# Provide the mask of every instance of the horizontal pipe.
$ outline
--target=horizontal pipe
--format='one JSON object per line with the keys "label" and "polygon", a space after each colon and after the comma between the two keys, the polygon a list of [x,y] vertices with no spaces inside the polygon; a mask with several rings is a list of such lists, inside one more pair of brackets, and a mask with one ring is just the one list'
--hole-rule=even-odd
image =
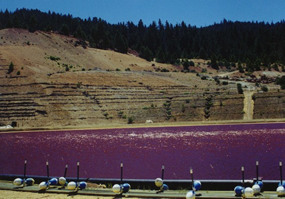
{"label": "horizontal pipe", "polygon": [[[199,181],[202,183],[202,190],[225,190],[225,191],[229,190],[233,190],[236,185],[242,185],[242,180],[214,180],[207,179]],[[154,179],[124,179],[124,182],[127,182],[131,184],[132,188],[139,189],[156,189],[154,182]],[[165,184],[167,184],[171,190],[187,189],[191,189],[191,180],[181,179],[183,180],[175,179],[166,179],[168,180],[163,180]],[[120,179],[110,178],[79,178],[79,181],[83,181],[100,184],[106,184],[106,186],[111,188],[113,184],[118,184],[122,181]],[[263,188],[264,191],[275,191],[278,185],[279,181],[277,180],[263,180],[264,185]],[[8,180],[13,181],[14,179],[19,177],[21,178],[25,177],[22,175],[8,174],[1,174],[0,177],[1,180]],[[31,175],[26,177],[30,177],[34,179],[38,183],[46,180],[46,176],[41,176]],[[245,187],[251,187],[253,184],[253,180],[245,180]],[[78,179],[75,177],[71,178],[67,178],[68,181],[75,181]],[[49,178],[55,177],[59,177],[57,176],[52,176]]]}

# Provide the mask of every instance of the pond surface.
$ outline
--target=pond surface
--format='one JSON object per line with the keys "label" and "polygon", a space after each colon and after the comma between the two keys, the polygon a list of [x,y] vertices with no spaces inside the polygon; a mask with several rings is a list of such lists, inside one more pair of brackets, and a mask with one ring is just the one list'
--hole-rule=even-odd
{"label": "pond surface", "polygon": [[18,133],[0,133],[0,174],[23,174],[23,167],[24,159],[28,160],[27,174],[45,176],[46,172],[45,162],[49,160],[50,170],[50,176],[63,176],[65,164],[70,165],[66,176],[76,177],[76,162],[80,161],[80,177],[99,178],[120,178],[120,162],[124,162],[124,178],[135,179],[153,179],[161,175],[161,166],[165,164],[165,179],[190,179],[189,168],[193,167],[195,179],[241,179],[240,167],[245,165],[245,178],[249,179],[255,177],[255,163],[258,159],[260,165],[259,170],[260,176],[267,180],[279,179],[279,161],[285,162],[285,123],[273,123],[271,124],[251,124],[171,127],[139,128],[91,130],[46,131]]}

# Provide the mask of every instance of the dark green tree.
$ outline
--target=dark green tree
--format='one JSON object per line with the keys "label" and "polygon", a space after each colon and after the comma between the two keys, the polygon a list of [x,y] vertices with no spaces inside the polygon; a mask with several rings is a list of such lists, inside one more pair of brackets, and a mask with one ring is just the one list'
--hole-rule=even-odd
{"label": "dark green tree", "polygon": [[270,69],[270,66],[277,62],[281,68],[285,63],[285,20],[275,23],[267,24],[263,22],[234,22],[226,20],[210,26],[198,28],[185,23],[177,24],[163,23],[161,20],[145,25],[141,19],[137,25],[131,22],[115,24],[111,24],[99,18],[80,19],[71,15],[64,15],[53,12],[49,12],[45,13],[38,10],[18,9],[14,12],[0,11],[0,29],[9,28],[22,28],[27,29],[33,32],[37,30],[58,32],[67,35],[73,35],[79,39],[88,41],[91,47],[116,50],[126,53],[126,49],[131,49],[138,52],[143,57],[147,57],[148,61],[152,57],[156,57],[158,61],[168,63],[175,63],[176,60],[182,58],[197,58],[210,59],[212,63],[212,68],[219,69],[219,63],[223,63],[229,69],[236,67],[229,63],[235,63],[239,61],[246,64],[246,70],[252,72],[263,68]]}
{"label": "dark green tree", "polygon": [[80,25],[78,25],[76,29],[76,31],[74,35],[77,39],[78,38],[85,40],[87,38],[85,33],[82,29]]}
{"label": "dark green tree", "polygon": [[14,66],[13,62],[10,62],[7,74],[9,74],[13,72],[14,70]]}
{"label": "dark green tree", "polygon": [[189,71],[189,67],[190,65],[188,61],[188,59],[186,59],[183,63],[183,70],[185,71]]}
{"label": "dark green tree", "polygon": [[141,51],[140,56],[148,61],[152,61],[153,57],[153,55],[151,51],[148,47],[144,47],[144,45],[141,49]]}
{"label": "dark green tree", "polygon": [[60,29],[61,34],[66,35],[68,36],[69,34],[69,29],[68,25],[64,24],[61,26],[61,31]]}
{"label": "dark green tree", "polygon": [[157,62],[164,63],[166,62],[166,56],[165,51],[161,48],[159,48],[157,53],[156,60]]}
{"label": "dark green tree", "polygon": [[215,56],[212,56],[211,61],[211,67],[214,69],[219,70],[219,65],[218,67],[217,61]]}
{"label": "dark green tree", "polygon": [[115,37],[115,45],[114,43],[115,48],[118,52],[125,53],[127,53],[128,49],[128,47],[126,39],[121,34],[117,33]]}
{"label": "dark green tree", "polygon": [[280,77],[282,78],[277,79],[276,84],[280,85],[282,90],[285,90],[285,76]]}
{"label": "dark green tree", "polygon": [[239,82],[237,85],[237,89],[239,94],[243,94],[243,91],[242,86]]}
{"label": "dark green tree", "polygon": [[37,22],[38,24],[36,17],[37,16],[32,15],[29,20],[29,25],[28,23],[29,31],[32,32],[33,32],[37,30]]}

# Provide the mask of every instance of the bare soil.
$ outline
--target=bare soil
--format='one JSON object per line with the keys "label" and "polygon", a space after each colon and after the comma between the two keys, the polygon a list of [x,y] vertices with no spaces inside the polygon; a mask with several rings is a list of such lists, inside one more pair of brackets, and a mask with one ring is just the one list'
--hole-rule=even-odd
{"label": "bare soil", "polygon": [[[192,59],[195,64],[191,69],[201,74],[181,72],[183,66],[178,66],[146,61],[133,54],[123,54],[108,50],[96,49],[78,45],[78,40],[73,37],[69,37],[50,32],[37,31],[33,33],[20,29],[5,29],[0,31],[0,126],[8,125],[15,121],[17,129],[60,128],[90,128],[116,126],[122,126],[128,124],[128,119],[132,118],[135,124],[141,124],[150,119],[155,123],[198,122],[234,120],[243,120],[244,96],[237,93],[236,82],[230,81],[226,84],[218,84],[213,80],[213,76],[242,76],[238,71],[230,72],[214,70],[207,66],[210,60]],[[281,92],[273,95],[279,98],[275,102],[282,119],[283,117],[283,103],[285,99],[285,93]],[[259,115],[264,119],[269,119],[273,116],[264,114],[265,110],[260,110]],[[7,73],[10,63],[14,63],[14,70],[9,74]],[[254,88],[254,83],[243,83],[244,87]],[[205,109],[209,97],[211,98],[210,107]],[[270,75],[283,75],[279,72],[275,72]],[[278,88],[272,85],[275,93]],[[207,80],[202,80],[201,76],[205,76]],[[164,69],[170,72],[160,72]]]}

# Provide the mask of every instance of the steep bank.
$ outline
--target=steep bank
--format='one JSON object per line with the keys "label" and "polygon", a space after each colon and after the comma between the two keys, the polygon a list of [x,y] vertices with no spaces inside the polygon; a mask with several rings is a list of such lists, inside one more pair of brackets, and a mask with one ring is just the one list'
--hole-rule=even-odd
{"label": "steep bank", "polygon": [[278,92],[258,93],[254,94],[253,97],[254,103],[255,105],[253,119],[257,119],[276,118],[284,118],[285,116],[285,93],[284,91],[280,91]]}

